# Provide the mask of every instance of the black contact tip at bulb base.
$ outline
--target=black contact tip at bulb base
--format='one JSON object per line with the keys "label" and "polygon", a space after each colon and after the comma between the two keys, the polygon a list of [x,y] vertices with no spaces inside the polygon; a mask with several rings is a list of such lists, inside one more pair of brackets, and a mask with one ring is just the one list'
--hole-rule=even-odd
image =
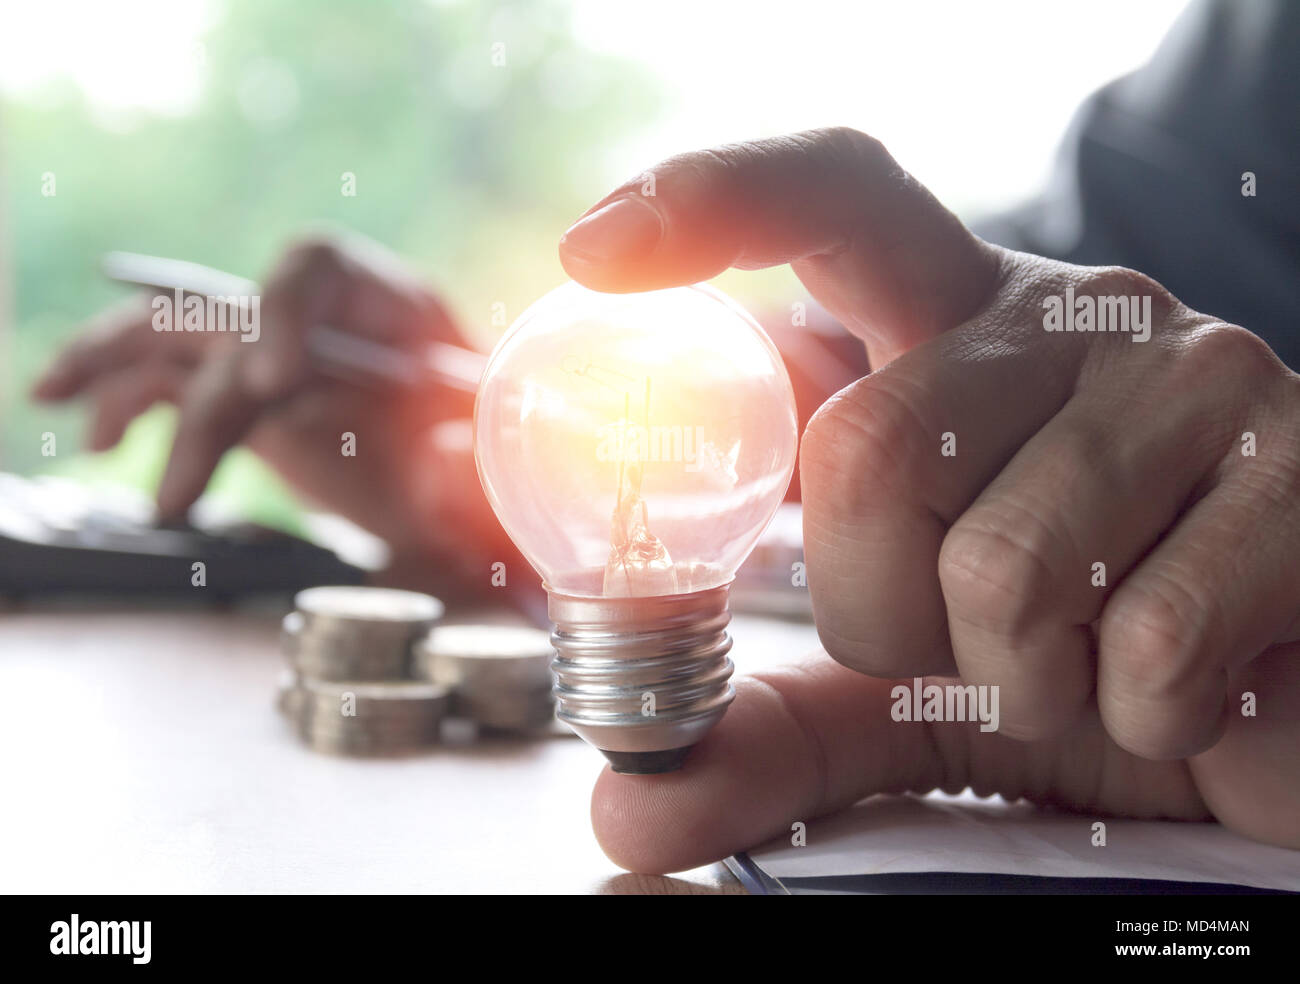
{"label": "black contact tip at bulb base", "polygon": [[656,751],[616,751],[599,749],[611,764],[613,772],[630,775],[647,775],[667,773],[680,769],[694,745],[679,748]]}

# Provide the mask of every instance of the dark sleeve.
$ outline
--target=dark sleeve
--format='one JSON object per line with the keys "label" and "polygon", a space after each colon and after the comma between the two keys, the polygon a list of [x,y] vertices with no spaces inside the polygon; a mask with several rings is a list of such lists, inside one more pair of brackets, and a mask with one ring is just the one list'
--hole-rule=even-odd
{"label": "dark sleeve", "polygon": [[[1193,308],[1247,328],[1264,338],[1293,369],[1300,368],[1300,3],[1287,0],[1197,0],[1183,13],[1148,65],[1100,90],[1081,107],[1072,123],[1048,188],[1039,198],[1011,213],[971,224],[983,238],[1013,248],[1086,265],[1122,265],[1148,273]],[[1243,195],[1246,171],[1254,174],[1255,196]]]}

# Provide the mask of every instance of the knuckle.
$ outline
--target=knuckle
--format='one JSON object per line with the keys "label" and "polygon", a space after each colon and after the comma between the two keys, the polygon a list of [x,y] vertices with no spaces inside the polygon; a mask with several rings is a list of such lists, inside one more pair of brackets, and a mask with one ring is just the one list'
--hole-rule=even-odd
{"label": "knuckle", "polygon": [[1152,324],[1160,324],[1174,311],[1181,306],[1176,297],[1166,288],[1153,278],[1139,271],[1120,266],[1088,267],[1082,284],[1076,289],[1076,293],[1084,293],[1097,297],[1151,297]]}
{"label": "knuckle", "polygon": [[1139,271],[1120,266],[1104,266],[1089,269],[1087,278],[1084,285],[1091,293],[1106,294],[1151,295],[1154,301],[1158,298],[1172,304],[1174,300],[1173,296],[1166,288],[1153,278]]}
{"label": "knuckle", "polygon": [[286,284],[312,280],[339,272],[343,267],[344,250],[338,238],[327,234],[315,234],[296,241],[286,250],[270,280],[277,284]]}
{"label": "knuckle", "polygon": [[1235,376],[1257,379],[1283,376],[1286,369],[1265,341],[1245,328],[1225,323],[1213,323],[1192,332],[1180,355],[1180,360],[1185,371],[1202,379],[1220,377],[1226,372]]}
{"label": "knuckle", "polygon": [[659,187],[659,195],[669,192],[675,197],[690,201],[694,198],[719,197],[744,176],[744,162],[758,154],[758,144],[728,144],[676,154],[664,159],[654,166],[629,178],[611,194],[610,198],[629,193],[638,194],[647,174],[653,174]]}
{"label": "knuckle", "polygon": [[872,377],[865,377],[834,395],[813,415],[804,432],[801,455],[801,486],[806,504],[851,516],[863,514],[879,496],[881,488],[899,484],[914,462],[920,425],[908,399]]}
{"label": "knuckle", "polygon": [[892,158],[881,140],[849,126],[834,126],[810,131],[808,135],[814,145],[824,148],[834,156],[860,162],[892,162]]}
{"label": "knuckle", "polygon": [[1121,659],[1126,685],[1138,693],[1158,697],[1172,695],[1188,682],[1206,649],[1207,630],[1205,613],[1210,608],[1179,581],[1166,575],[1154,573],[1147,577],[1144,586],[1120,591],[1103,612],[1100,625],[1099,640],[1103,656]]}
{"label": "knuckle", "polygon": [[841,183],[850,188],[857,188],[872,180],[879,180],[886,177],[905,177],[903,172],[881,140],[844,125],[799,133],[794,139],[801,144],[814,169],[817,179]]}
{"label": "knuckle", "polygon": [[[828,654],[841,665],[877,677],[909,672],[914,651],[930,652],[932,639],[920,637],[928,631],[947,631],[927,625],[915,633],[907,621],[878,620],[869,614],[881,605],[876,590],[880,573],[874,558],[882,524],[894,523],[901,494],[915,498],[915,485],[899,472],[911,468],[919,443],[917,422],[909,403],[867,378],[854,383],[827,402],[809,422],[801,447],[801,475],[808,582],[820,639]],[[936,585],[934,603],[940,606]]]}
{"label": "knuckle", "polygon": [[[737,229],[747,231],[753,219],[752,211],[768,206],[775,186],[843,180],[859,183],[864,174],[894,173],[899,168],[880,141],[850,127],[838,126],[697,150],[669,157],[652,168],[662,196],[670,205],[677,205],[688,211],[708,203],[712,212]],[[645,177],[643,173],[624,182],[610,197],[636,192]]]}
{"label": "knuckle", "polygon": [[1011,635],[1023,632],[1039,610],[1044,586],[1051,583],[1049,567],[1044,560],[1043,527],[1038,521],[1025,523],[1013,534],[1005,521],[991,522],[982,517],[967,515],[958,520],[945,537],[939,553],[939,580],[950,613],[968,622],[975,622]]}

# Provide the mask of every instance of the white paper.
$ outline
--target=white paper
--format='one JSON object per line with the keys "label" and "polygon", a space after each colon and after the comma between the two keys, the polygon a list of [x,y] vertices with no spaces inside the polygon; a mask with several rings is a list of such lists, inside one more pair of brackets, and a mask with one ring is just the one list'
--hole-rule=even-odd
{"label": "white paper", "polygon": [[[1300,852],[1258,843],[1235,834],[1217,824],[1130,820],[1041,810],[1027,803],[1009,804],[997,797],[983,801],[969,792],[959,796],[875,797],[839,814],[807,823],[805,847],[792,846],[790,834],[748,853],[752,861],[775,880],[889,873],[954,872],[1097,878],[1155,879],[1244,885],[1260,888],[1300,891]],[[1093,823],[1105,822],[1105,846],[1094,846]]]}

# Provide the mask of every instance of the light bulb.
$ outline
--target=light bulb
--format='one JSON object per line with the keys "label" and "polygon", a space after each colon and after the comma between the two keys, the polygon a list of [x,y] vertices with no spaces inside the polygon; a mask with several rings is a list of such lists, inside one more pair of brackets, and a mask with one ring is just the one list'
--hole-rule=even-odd
{"label": "light bulb", "polygon": [[785,496],[797,453],[797,420],[791,384],[776,348],[752,317],[719,291],[705,285],[632,294],[604,294],[567,282],[530,306],[503,336],[487,363],[475,405],[475,455],[482,486],[506,533],[543,578],[553,623],[558,717],[606,755],[617,772],[665,772],[680,766],[690,749],[723,715],[733,696],[727,594],[732,579]]}

